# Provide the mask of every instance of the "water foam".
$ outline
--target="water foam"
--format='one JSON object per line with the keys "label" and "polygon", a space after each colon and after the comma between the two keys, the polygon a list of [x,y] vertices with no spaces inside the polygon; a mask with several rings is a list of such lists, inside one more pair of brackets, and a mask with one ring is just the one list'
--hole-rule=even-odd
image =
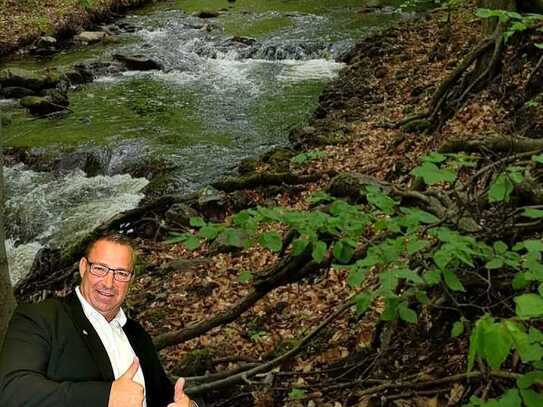
{"label": "water foam", "polygon": [[111,176],[86,177],[84,172],[78,170],[62,176],[28,170],[22,164],[5,169],[8,198],[6,202],[7,215],[6,229],[10,240],[8,256],[11,260],[14,278],[19,278],[28,272],[36,252],[46,243],[53,247],[62,247],[83,237],[95,228],[120,212],[136,207],[144,195],[140,192],[149,182],[143,178],[133,178],[127,174]]}

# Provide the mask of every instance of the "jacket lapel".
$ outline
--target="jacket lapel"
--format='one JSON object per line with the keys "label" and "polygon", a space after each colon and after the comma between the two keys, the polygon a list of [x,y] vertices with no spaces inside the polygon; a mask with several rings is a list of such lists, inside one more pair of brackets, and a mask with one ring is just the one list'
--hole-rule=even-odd
{"label": "jacket lapel", "polygon": [[101,340],[93,326],[84,314],[82,306],[76,293],[72,292],[66,299],[66,307],[77,330],[92,356],[105,381],[111,381],[115,380],[113,370],[106,350]]}

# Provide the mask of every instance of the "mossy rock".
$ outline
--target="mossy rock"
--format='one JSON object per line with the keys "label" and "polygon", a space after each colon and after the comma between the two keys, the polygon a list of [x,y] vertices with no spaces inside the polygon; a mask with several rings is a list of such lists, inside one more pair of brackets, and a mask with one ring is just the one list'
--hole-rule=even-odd
{"label": "mossy rock", "polygon": [[348,198],[357,199],[362,197],[361,190],[364,185],[374,185],[379,184],[375,178],[359,174],[347,173],[341,173],[331,180],[327,188],[327,192],[331,195],[340,198]]}
{"label": "mossy rock", "polygon": [[29,96],[25,97],[20,100],[20,105],[25,108],[29,110],[32,115],[41,116],[46,115],[57,112],[66,111],[67,106],[69,105],[69,101],[66,99],[58,98],[53,95],[49,95],[45,96]]}
{"label": "mossy rock", "polygon": [[178,376],[187,377],[203,375],[213,367],[213,362],[214,354],[208,349],[199,349],[187,353],[174,369],[173,373]]}
{"label": "mossy rock", "polygon": [[243,159],[238,166],[238,172],[240,175],[244,175],[249,174],[255,172],[257,167],[258,161],[255,159]]}
{"label": "mossy rock", "polygon": [[36,91],[40,91],[44,89],[53,88],[60,82],[61,76],[57,71],[37,72],[19,68],[8,68],[0,71],[0,85],[3,87],[20,87],[30,89]]}
{"label": "mossy rock", "polygon": [[297,154],[293,149],[279,147],[274,149],[263,155],[262,161],[268,164],[273,168],[273,172],[281,172],[288,171],[290,167],[290,159]]}

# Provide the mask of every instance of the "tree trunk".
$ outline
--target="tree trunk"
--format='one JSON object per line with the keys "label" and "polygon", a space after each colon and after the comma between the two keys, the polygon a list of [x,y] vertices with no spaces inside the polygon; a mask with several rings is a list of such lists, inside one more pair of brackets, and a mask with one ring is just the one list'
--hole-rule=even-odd
{"label": "tree trunk", "polygon": [[[5,216],[5,189],[3,173],[3,156],[2,147],[0,143],[0,349],[1,349],[5,336],[8,324],[16,304],[10,279],[5,244],[6,239],[4,222]],[[2,124],[0,120],[0,142],[1,140]]]}

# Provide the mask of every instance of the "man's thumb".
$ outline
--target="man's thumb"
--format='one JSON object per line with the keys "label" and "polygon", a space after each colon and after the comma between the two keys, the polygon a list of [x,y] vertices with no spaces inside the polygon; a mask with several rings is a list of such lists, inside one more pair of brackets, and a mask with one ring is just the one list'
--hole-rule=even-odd
{"label": "man's thumb", "polygon": [[126,371],[122,376],[122,378],[126,378],[132,380],[136,374],[139,368],[139,360],[137,356],[135,356],[132,363],[131,364]]}
{"label": "man's thumb", "polygon": [[181,399],[184,395],[184,389],[185,379],[183,378],[179,378],[176,383],[175,385],[174,402],[182,401],[181,400]]}

